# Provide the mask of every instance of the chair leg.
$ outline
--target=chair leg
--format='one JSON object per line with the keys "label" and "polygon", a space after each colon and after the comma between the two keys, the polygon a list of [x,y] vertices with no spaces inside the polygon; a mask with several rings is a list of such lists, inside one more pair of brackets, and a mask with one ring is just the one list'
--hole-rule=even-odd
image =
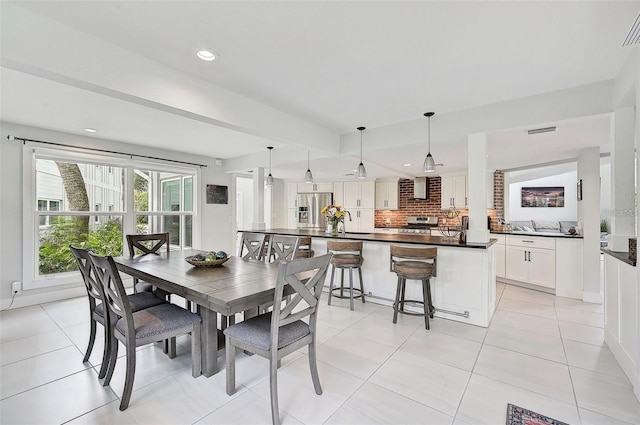
{"label": "chair leg", "polygon": [[360,285],[361,293],[362,303],[365,303],[365,293],[363,285],[362,270],[361,266],[360,268],[359,266],[358,270]]}
{"label": "chair leg", "polygon": [[427,288],[428,300],[429,304],[430,318],[434,318],[435,308],[433,305],[432,301],[431,288],[430,283],[430,279],[427,279]]}
{"label": "chair leg", "polygon": [[233,395],[235,392],[235,346],[233,346],[228,335],[227,335],[225,339],[226,368],[226,393],[229,395]]}
{"label": "chair leg", "polygon": [[96,322],[92,317],[90,321],[90,334],[87,349],[85,355],[83,359],[83,363],[88,361],[92,351],[94,345],[96,334]]}
{"label": "chair leg", "polygon": [[343,297],[344,297],[344,268],[342,268],[340,269],[341,273],[341,285],[340,296]]}
{"label": "chair leg", "polygon": [[195,378],[199,377],[202,373],[202,362],[201,339],[201,323],[196,323],[192,331],[191,339],[192,361],[192,376]]}
{"label": "chair leg", "polygon": [[270,361],[270,396],[271,400],[272,420],[273,425],[280,425],[279,410],[278,398],[277,383],[277,357],[276,359],[277,354],[272,354]]}
{"label": "chair leg", "polygon": [[176,357],[176,337],[171,337],[168,341],[168,357],[172,359]]}
{"label": "chair leg", "polygon": [[138,292],[136,286],[139,281],[139,279],[134,277],[133,280],[133,287],[134,293],[137,293]]}
{"label": "chair leg", "polygon": [[400,307],[400,311],[404,312],[405,293],[406,285],[406,280],[404,277],[402,280],[401,294]]}
{"label": "chair leg", "polygon": [[127,366],[126,367],[126,372],[125,383],[122,397],[119,410],[123,411],[127,409],[130,399],[132,391],[135,374],[136,360],[136,351],[135,342],[129,341],[126,348],[127,352],[126,357]]}
{"label": "chair leg", "polygon": [[113,375],[117,358],[119,344],[112,331],[109,331],[110,335],[110,341],[109,346],[110,344],[109,362],[103,386],[108,386]]}
{"label": "chair leg", "polygon": [[353,286],[353,269],[351,266],[349,269],[349,281],[350,297],[349,295],[350,303],[350,310],[354,311],[354,305]]}
{"label": "chair leg", "polygon": [[328,300],[328,305],[331,305],[331,299],[334,286],[334,282],[335,266],[332,265],[331,268],[331,274],[329,291]]}
{"label": "chair leg", "polygon": [[314,387],[316,394],[321,395],[323,393],[320,381],[317,366],[316,345],[315,339],[308,345],[308,351],[310,370]]}
{"label": "chair leg", "polygon": [[426,279],[422,279],[423,298],[424,302],[423,304],[424,306],[425,328],[425,329],[429,330],[430,329],[429,324],[429,317],[431,313],[430,310],[428,292],[427,286],[428,284],[428,280]]}
{"label": "chair leg", "polygon": [[110,360],[109,362],[110,357],[109,357],[111,350],[111,340],[108,333],[106,325],[104,328],[104,345],[103,356],[100,370],[98,376],[99,380],[105,378],[109,366]]}
{"label": "chair leg", "polygon": [[402,278],[398,277],[397,287],[395,301],[393,305],[394,310],[393,319],[393,324],[397,323],[398,311],[400,299],[402,282]]}

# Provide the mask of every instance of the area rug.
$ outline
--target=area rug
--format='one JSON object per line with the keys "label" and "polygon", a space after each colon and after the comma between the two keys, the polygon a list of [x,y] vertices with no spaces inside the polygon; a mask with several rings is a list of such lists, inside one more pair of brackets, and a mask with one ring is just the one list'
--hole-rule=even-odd
{"label": "area rug", "polygon": [[557,420],[512,404],[508,404],[506,425],[570,425]]}

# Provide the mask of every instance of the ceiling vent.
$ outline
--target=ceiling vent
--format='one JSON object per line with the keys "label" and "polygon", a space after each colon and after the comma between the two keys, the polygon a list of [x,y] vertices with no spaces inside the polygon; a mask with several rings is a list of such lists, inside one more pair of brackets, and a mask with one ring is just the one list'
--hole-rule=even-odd
{"label": "ceiling vent", "polygon": [[636,18],[629,31],[621,47],[629,46],[640,42],[640,13]]}
{"label": "ceiling vent", "polygon": [[550,126],[552,127],[548,127],[533,129],[527,131],[527,134],[530,135],[538,134],[542,133],[553,132],[557,130],[557,127],[555,126]]}

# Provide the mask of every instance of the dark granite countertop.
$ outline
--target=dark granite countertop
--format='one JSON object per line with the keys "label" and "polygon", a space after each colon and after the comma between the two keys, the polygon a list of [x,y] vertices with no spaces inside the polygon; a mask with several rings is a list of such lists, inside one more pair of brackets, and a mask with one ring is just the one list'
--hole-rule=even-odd
{"label": "dark granite countertop", "polygon": [[496,239],[491,239],[488,243],[482,244],[463,244],[457,240],[449,240],[439,236],[432,236],[416,234],[398,234],[347,232],[343,237],[341,234],[333,236],[320,230],[292,229],[279,228],[274,229],[260,230],[247,230],[248,232],[300,236],[308,236],[325,238],[357,240],[377,242],[403,243],[452,247],[467,248],[484,249],[496,243]]}
{"label": "dark granite countertop", "polygon": [[564,233],[550,232],[535,232],[513,231],[497,231],[491,230],[490,233],[497,234],[524,236],[552,237],[559,238],[581,239],[584,237],[580,235],[573,235]]}
{"label": "dark granite countertop", "polygon": [[601,249],[601,253],[602,252],[630,265],[635,267],[636,265],[636,261],[629,258],[629,253],[627,252],[619,252],[613,251],[606,249]]}

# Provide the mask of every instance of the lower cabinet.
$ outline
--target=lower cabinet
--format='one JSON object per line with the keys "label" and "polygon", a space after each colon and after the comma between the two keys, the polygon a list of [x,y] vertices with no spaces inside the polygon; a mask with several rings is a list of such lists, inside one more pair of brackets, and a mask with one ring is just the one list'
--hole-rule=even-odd
{"label": "lower cabinet", "polygon": [[552,289],[556,287],[555,241],[551,238],[521,237],[508,236],[506,243],[506,257],[505,278]]}
{"label": "lower cabinet", "polygon": [[298,224],[297,212],[297,208],[288,208],[287,211],[287,227],[290,229],[296,229]]}
{"label": "lower cabinet", "polygon": [[498,242],[495,246],[496,268],[496,277],[505,278],[506,274],[506,247],[504,243],[500,243]]}
{"label": "lower cabinet", "polygon": [[375,229],[374,209],[350,209],[351,218],[351,222],[347,219],[345,222],[345,226],[346,232],[362,232],[373,233]]}

